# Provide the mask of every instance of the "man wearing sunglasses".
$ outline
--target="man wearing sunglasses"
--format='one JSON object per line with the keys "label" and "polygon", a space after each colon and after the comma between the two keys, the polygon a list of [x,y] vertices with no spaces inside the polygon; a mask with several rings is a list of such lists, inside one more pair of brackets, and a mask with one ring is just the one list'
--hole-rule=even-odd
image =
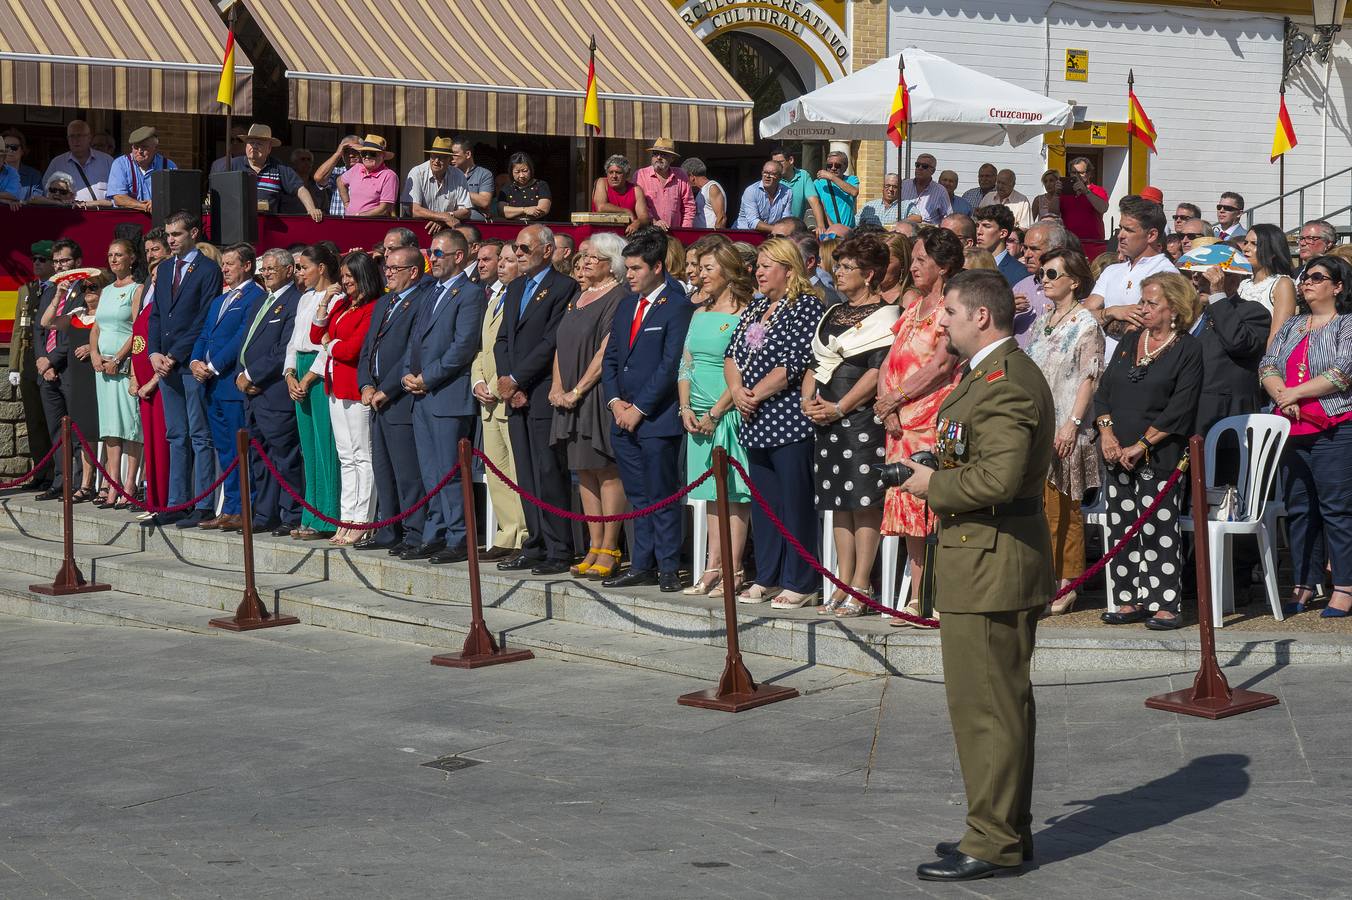
{"label": "man wearing sunglasses", "polygon": [[177,165],[158,151],[159,141],[156,129],[151,126],[144,126],[133,131],[129,136],[129,149],[127,154],[114,160],[108,179],[107,194],[116,208],[135,209],[147,213],[151,212],[153,183],[152,176],[155,171],[176,170]]}
{"label": "man wearing sunglasses", "polygon": [[252,124],[247,132],[237,135],[245,142],[245,156],[233,159],[231,165],[232,171],[253,171],[257,177],[257,196],[260,204],[266,204],[268,212],[277,213],[282,195],[293,195],[298,199],[308,215],[316,222],[322,221],[324,213],[316,205],[312,196],[294,169],[278,162],[272,158],[272,152],[283,143],[273,136],[270,126],[263,124]]}
{"label": "man wearing sunglasses", "polygon": [[826,221],[817,223],[819,233],[827,231],[833,226],[841,226],[846,229],[852,229],[856,222],[856,205],[859,192],[859,178],[854,175],[848,175],[849,157],[842,151],[833,151],[827,154],[825,167],[817,172],[814,187],[822,205]]}
{"label": "man wearing sunglasses", "polygon": [[[55,291],[51,281],[55,271],[52,263],[53,243],[50,239],[32,243],[30,249],[34,278],[20,289],[9,355],[9,384],[19,388],[27,431],[30,458],[35,462],[43,458],[51,448],[51,442],[41,397],[35,359],[35,334],[33,326],[38,320],[42,302],[49,302]],[[45,492],[50,486],[52,471],[50,463],[35,476],[31,486]]]}
{"label": "man wearing sunglasses", "polygon": [[350,134],[344,137],[332,155],[317,166],[311,179],[328,194],[327,214],[331,216],[342,216],[345,212],[345,203],[337,187],[337,179],[350,169],[360,164],[358,145],[361,140],[360,135]]}
{"label": "man wearing sunglasses", "polygon": [[1181,238],[1180,252],[1185,254],[1194,248],[1193,241],[1198,238],[1211,237],[1213,233],[1213,225],[1200,218],[1191,218],[1179,223],[1176,228],[1176,234]]}
{"label": "man wearing sunglasses", "polygon": [[1177,205],[1175,213],[1172,215],[1170,224],[1167,230],[1170,233],[1176,233],[1179,226],[1184,222],[1191,218],[1201,219],[1202,215],[1201,208],[1191,203],[1181,203]]}
{"label": "man wearing sunglasses", "polygon": [[936,225],[942,222],[943,218],[953,211],[948,191],[934,179],[938,162],[932,154],[922,153],[915,160],[913,177],[902,182],[900,186],[900,199],[905,212],[900,218],[912,218],[917,215],[925,222]]}
{"label": "man wearing sunglasses", "polygon": [[1233,238],[1240,237],[1247,233],[1247,229],[1240,220],[1245,206],[1244,198],[1236,192],[1224,192],[1220,197],[1216,206],[1217,214],[1216,223],[1213,227],[1214,234],[1220,241],[1227,241]]}

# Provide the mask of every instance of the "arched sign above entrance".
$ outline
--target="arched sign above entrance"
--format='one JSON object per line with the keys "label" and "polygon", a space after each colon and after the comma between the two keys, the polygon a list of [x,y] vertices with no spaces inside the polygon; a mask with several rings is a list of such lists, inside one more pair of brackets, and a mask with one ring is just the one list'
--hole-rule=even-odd
{"label": "arched sign above entrance", "polygon": [[670,0],[681,17],[705,43],[722,34],[742,29],[771,43],[793,62],[803,82],[812,90],[846,75],[850,70],[849,14],[846,0],[699,0]]}

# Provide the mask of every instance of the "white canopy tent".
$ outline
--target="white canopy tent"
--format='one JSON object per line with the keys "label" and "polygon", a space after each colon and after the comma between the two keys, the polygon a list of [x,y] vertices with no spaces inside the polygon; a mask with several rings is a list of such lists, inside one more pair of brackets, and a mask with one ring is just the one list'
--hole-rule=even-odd
{"label": "white canopy tent", "polygon": [[[1049,98],[914,47],[903,50],[911,113],[910,140],[925,143],[957,143],[997,147],[1007,141],[1016,147],[1047,132],[1074,127],[1073,105]],[[758,123],[762,139],[830,140],[883,140],[898,80],[899,53],[782,105],[779,111]]]}

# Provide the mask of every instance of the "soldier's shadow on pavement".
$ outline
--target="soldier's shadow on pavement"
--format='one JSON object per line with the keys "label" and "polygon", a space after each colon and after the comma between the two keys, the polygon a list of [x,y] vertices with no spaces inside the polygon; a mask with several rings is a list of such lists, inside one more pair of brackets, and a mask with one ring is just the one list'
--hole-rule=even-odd
{"label": "soldier's shadow on pavement", "polygon": [[1251,760],[1244,754],[1215,754],[1194,759],[1186,766],[1170,774],[1122,792],[1101,795],[1092,799],[1067,803],[1081,809],[1046,820],[1048,827],[1034,835],[1038,866],[1062,861],[1095,851],[1124,836],[1145,832],[1243,796],[1249,788],[1251,778],[1246,769]]}

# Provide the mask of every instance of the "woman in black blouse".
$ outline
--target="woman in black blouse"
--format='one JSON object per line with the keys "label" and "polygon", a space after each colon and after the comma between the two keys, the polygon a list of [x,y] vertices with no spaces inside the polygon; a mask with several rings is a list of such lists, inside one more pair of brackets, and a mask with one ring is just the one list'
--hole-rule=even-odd
{"label": "woman in black blouse", "polygon": [[[870,593],[872,571],[879,544],[885,486],[873,466],[885,462],[885,433],[881,421],[874,415],[871,401],[876,394],[879,369],[889,354],[901,308],[884,302],[879,292],[891,259],[888,245],[879,237],[865,236],[845,241],[835,253],[835,283],[845,302],[834,304],[822,318],[813,339],[814,362],[802,381],[802,411],[817,426],[815,442],[816,506],[833,512],[832,526],[840,577],[861,593]],[[817,612],[845,617],[864,615],[866,607],[838,590]]]}
{"label": "woman in black blouse", "polygon": [[[1096,426],[1101,440],[1101,451],[1109,470],[1106,488],[1109,548],[1116,545],[1158,494],[1186,450],[1188,436],[1194,424],[1203,375],[1202,347],[1188,332],[1201,310],[1198,294],[1186,277],[1173,273],[1158,273],[1144,278],[1138,311],[1143,327],[1122,337],[1095,393]],[[1184,492],[1176,487],[1122,553],[1111,561],[1118,609],[1101,615],[1106,624],[1124,624],[1144,621],[1151,630],[1177,629],[1180,623],[1182,555],[1179,520]]]}
{"label": "woman in black blouse", "polygon": [[523,152],[516,152],[509,159],[509,181],[498,191],[498,214],[500,218],[527,224],[544,219],[550,211],[552,203],[550,189],[546,182],[535,177],[533,161],[529,155]]}
{"label": "woman in black blouse", "polygon": [[[739,437],[748,457],[748,474],[776,515],[794,537],[806,547],[814,547],[819,532],[810,486],[813,481],[813,426],[800,407],[800,385],[809,366],[813,364],[812,337],[823,311],[821,296],[807,278],[802,256],[793,240],[773,237],[758,248],[755,278],[762,296],[746,307],[725,354],[724,372],[732,400],[741,418]],[[785,540],[757,503],[752,503],[752,527],[756,564],[755,580],[737,596],[741,603],[758,603],[773,599],[773,608],[795,608],[816,604],[815,573]]]}

